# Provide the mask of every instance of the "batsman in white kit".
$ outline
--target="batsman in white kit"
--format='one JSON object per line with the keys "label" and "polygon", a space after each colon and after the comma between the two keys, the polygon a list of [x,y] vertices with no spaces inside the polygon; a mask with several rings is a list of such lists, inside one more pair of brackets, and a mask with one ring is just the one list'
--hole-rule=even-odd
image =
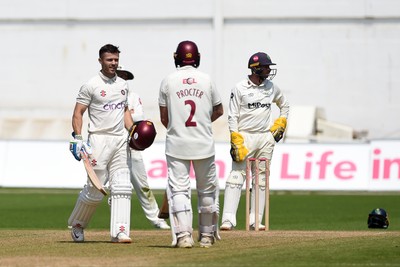
{"label": "batsman in white kit", "polygon": [[223,113],[223,109],[219,95],[208,75],[199,71],[200,55],[196,44],[191,41],[182,41],[174,54],[175,63],[177,70],[165,78],[161,83],[159,95],[160,116],[162,124],[167,128],[166,143],[166,156],[168,171],[168,181],[167,192],[172,238],[172,246],[180,248],[190,248],[194,246],[192,225],[193,215],[191,201],[191,189],[189,177],[190,168],[192,164],[195,173],[197,194],[198,194],[199,232],[198,240],[201,247],[209,248],[213,245],[218,236],[218,182],[216,177],[215,154],[215,148],[212,130],[212,122],[219,118]]}
{"label": "batsman in white kit", "polygon": [[[232,169],[226,182],[221,229],[222,230],[232,230],[236,225],[236,215],[241,194],[241,190],[246,176],[246,158],[266,158],[271,161],[275,144],[280,141],[286,128],[289,111],[289,103],[278,86],[271,81],[276,74],[276,69],[271,69],[270,66],[276,65],[266,53],[258,52],[251,56],[248,63],[248,67],[252,73],[245,79],[241,81],[232,89],[229,104],[228,121],[231,138],[231,145]],[[265,164],[260,164],[259,199],[259,230],[265,230],[265,226],[261,224],[265,207],[266,187],[265,172]],[[250,216],[250,228],[255,230],[255,193],[253,189],[251,193]],[[280,110],[280,115],[272,124],[271,110],[274,102]],[[255,163],[252,162],[251,170],[252,172],[252,183],[254,189],[255,173]]]}
{"label": "batsman in white kit", "polygon": [[[167,230],[171,228],[164,219],[158,218],[159,208],[153,193],[149,186],[147,174],[143,160],[141,150],[144,150],[143,143],[139,141],[135,142],[136,143],[130,142],[136,146],[136,149],[130,147],[130,155],[128,163],[131,173],[131,182],[147,219],[148,219],[155,228]],[[137,124],[145,121],[145,116],[141,99],[138,94],[130,90],[128,96],[128,107],[131,113],[134,123]],[[117,75],[125,80],[134,80],[134,75],[129,71],[120,66],[117,70]],[[145,139],[148,140],[147,132],[143,132],[141,136]]]}
{"label": "batsman in white kit", "polygon": [[[130,232],[130,218],[132,186],[130,180],[130,174],[127,159],[128,154],[127,135],[126,129],[130,129],[133,125],[132,117],[127,107],[128,83],[116,75],[120,53],[119,48],[110,44],[100,47],[98,60],[101,65],[101,71],[81,87],[77,97],[72,119],[72,123],[74,139],[70,143],[70,150],[77,160],[81,160],[81,152],[86,153],[89,157],[95,173],[104,186],[108,181],[112,201],[111,210],[110,229],[111,241],[118,243],[131,243]],[[80,193],[68,222],[71,232],[72,239],[76,242],[84,242],[84,230],[88,225],[97,207],[103,199],[103,194],[88,180],[86,184]],[[82,135],[83,114],[88,111],[89,124],[88,129],[88,140],[84,141]]]}

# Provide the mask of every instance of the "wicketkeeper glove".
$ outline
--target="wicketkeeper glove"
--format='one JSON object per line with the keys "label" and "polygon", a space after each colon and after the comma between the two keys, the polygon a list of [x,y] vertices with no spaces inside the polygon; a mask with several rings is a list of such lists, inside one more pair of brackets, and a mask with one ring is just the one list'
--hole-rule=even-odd
{"label": "wicketkeeper glove", "polygon": [[279,142],[283,137],[283,135],[285,131],[287,123],[287,119],[284,117],[279,117],[279,118],[275,120],[273,125],[271,126],[270,130],[276,142]]}
{"label": "wicketkeeper glove", "polygon": [[82,135],[75,135],[75,133],[72,133],[72,135],[74,138],[74,139],[70,141],[70,150],[76,160],[80,161],[81,160],[81,156],[80,152],[82,151],[87,154],[90,155],[92,154],[92,150],[90,145],[86,142],[83,141]]}
{"label": "wicketkeeper glove", "polygon": [[233,161],[240,162],[238,161],[243,161],[247,155],[249,151],[248,150],[245,146],[244,143],[244,138],[240,133],[236,132],[232,132],[231,135],[231,146],[230,153]]}

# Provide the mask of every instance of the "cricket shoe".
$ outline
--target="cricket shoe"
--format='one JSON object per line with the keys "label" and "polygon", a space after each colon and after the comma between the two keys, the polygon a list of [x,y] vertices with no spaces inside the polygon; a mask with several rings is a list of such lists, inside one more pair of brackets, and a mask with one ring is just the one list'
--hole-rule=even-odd
{"label": "cricket shoe", "polygon": [[84,230],[79,223],[74,226],[72,226],[71,231],[71,235],[74,242],[84,242]]}
{"label": "cricket shoe", "polygon": [[155,228],[163,230],[167,230],[171,229],[169,225],[168,225],[166,221],[162,220],[161,220],[157,221],[157,222],[153,224]]}
{"label": "cricket shoe", "polygon": [[193,246],[193,242],[192,238],[190,234],[189,234],[178,238],[176,246],[178,248],[192,248]]}
{"label": "cricket shoe", "polygon": [[[259,231],[265,231],[266,228],[264,227],[266,226],[260,223],[259,226]],[[255,230],[255,224],[251,224],[250,227],[251,230]]]}
{"label": "cricket shoe", "polygon": [[214,243],[214,237],[210,235],[208,235],[202,234],[199,244],[200,244],[200,247],[204,248],[208,248],[212,246]]}
{"label": "cricket shoe", "polygon": [[233,230],[234,226],[233,225],[230,221],[224,221],[220,227],[220,230],[225,231],[229,231]]}
{"label": "cricket shoe", "polygon": [[117,234],[117,236],[112,238],[111,241],[111,242],[116,243],[131,243],[132,241],[132,240],[128,235],[123,232],[121,232]]}

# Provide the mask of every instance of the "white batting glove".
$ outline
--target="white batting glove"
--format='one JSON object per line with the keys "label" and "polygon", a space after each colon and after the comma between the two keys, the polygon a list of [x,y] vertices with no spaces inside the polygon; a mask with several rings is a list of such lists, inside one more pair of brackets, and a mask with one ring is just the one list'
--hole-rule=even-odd
{"label": "white batting glove", "polygon": [[89,143],[85,142],[83,142],[83,144],[81,150],[88,155],[91,155],[92,153],[92,149]]}
{"label": "white batting glove", "polygon": [[81,135],[75,135],[73,132],[74,139],[70,141],[70,150],[73,155],[74,156],[76,160],[80,161],[81,159],[81,157],[80,152],[83,146],[83,139]]}
{"label": "white batting glove", "polygon": [[90,155],[92,154],[92,150],[91,146],[87,143],[83,141],[82,135],[75,135],[73,132],[72,136],[73,134],[74,139],[70,141],[70,150],[76,160],[80,161],[81,159],[81,151],[82,151],[88,155]]}

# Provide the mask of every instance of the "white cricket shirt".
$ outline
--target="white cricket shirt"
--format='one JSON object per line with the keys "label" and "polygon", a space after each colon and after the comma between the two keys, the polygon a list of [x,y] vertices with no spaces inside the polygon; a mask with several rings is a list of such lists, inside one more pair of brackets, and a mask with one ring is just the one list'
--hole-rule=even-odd
{"label": "white cricket shirt", "polygon": [[143,106],[140,98],[139,95],[130,90],[128,94],[128,107],[131,113],[132,118],[134,122],[137,122],[145,119],[144,114]]}
{"label": "white cricket shirt", "polygon": [[159,93],[159,105],[168,108],[168,113],[169,123],[167,128],[166,145],[166,154],[180,159],[201,159],[209,157],[215,154],[211,117],[213,111],[213,107],[221,103],[221,99],[217,91],[208,74],[203,73],[191,66],[184,66],[168,76],[162,81]]}
{"label": "white cricket shirt", "polygon": [[263,133],[269,131],[270,127],[272,123],[271,118],[271,113],[272,103],[274,103],[280,108],[280,117],[288,118],[289,108],[289,103],[281,91],[278,86],[274,85],[270,80],[266,80],[258,86],[253,83],[248,78],[238,83],[232,90],[229,105],[228,117],[229,131],[234,132]]}
{"label": "white cricket shirt", "polygon": [[78,94],[76,101],[88,107],[88,115],[89,121],[88,132],[91,133],[113,135],[126,135],[124,123],[124,110],[127,102],[128,88],[127,82],[116,75],[112,78],[108,78],[100,72],[94,77],[82,86]]}

